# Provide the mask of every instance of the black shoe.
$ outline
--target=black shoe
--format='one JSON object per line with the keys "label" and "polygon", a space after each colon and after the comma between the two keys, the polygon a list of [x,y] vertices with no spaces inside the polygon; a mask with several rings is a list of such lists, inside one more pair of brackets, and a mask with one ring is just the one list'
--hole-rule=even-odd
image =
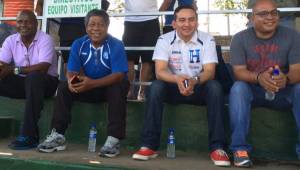
{"label": "black shoe", "polygon": [[8,147],[14,150],[25,150],[29,149],[36,148],[38,144],[38,139],[33,137],[27,136],[19,136],[7,146],[10,146]]}

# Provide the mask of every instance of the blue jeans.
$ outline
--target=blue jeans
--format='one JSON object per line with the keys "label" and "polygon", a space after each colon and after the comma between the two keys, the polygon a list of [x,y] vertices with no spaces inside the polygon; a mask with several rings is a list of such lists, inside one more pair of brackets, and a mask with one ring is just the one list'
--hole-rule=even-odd
{"label": "blue jeans", "polygon": [[223,148],[224,142],[224,112],[224,103],[222,87],[217,81],[213,80],[208,81],[205,85],[196,85],[194,90],[194,94],[190,96],[182,96],[178,89],[177,84],[168,83],[161,81],[157,80],[152,83],[150,87],[146,102],[145,108],[143,130],[142,129],[141,140],[142,140],[141,145],[149,148],[153,150],[157,150],[160,146],[160,142],[162,123],[162,115],[164,106],[164,102],[172,103],[176,104],[179,103],[199,105],[207,104],[207,108],[209,139],[209,149],[212,151],[216,149]]}
{"label": "blue jeans", "polygon": [[[262,107],[267,107],[275,109],[290,109],[291,107],[296,121],[298,132],[300,135],[300,84],[290,85],[276,93],[275,99],[271,101],[265,100],[265,90],[260,86],[256,84],[250,84],[242,81],[238,81],[234,83],[231,89],[229,99],[229,105],[230,125],[232,132],[231,138],[232,142],[231,141],[230,149],[234,152],[238,150],[242,150],[251,151],[251,145],[246,142],[246,138],[248,134],[250,122],[250,114],[252,105]],[[296,146],[296,151],[299,157],[300,155],[300,142]]]}

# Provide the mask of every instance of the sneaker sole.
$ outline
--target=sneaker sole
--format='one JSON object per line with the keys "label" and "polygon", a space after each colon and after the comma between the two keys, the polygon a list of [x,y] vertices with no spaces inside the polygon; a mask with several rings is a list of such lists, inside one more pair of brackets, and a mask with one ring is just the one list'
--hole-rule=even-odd
{"label": "sneaker sole", "polygon": [[56,151],[62,151],[66,149],[66,145],[62,145],[64,146],[60,146],[50,149],[44,149],[40,148],[38,149],[40,152],[49,153]]}
{"label": "sneaker sole", "polygon": [[236,167],[240,167],[249,168],[252,166],[252,163],[249,161],[246,162],[236,163],[234,163],[235,168]]}
{"label": "sneaker sole", "polygon": [[158,155],[159,154],[154,154],[150,156],[145,156],[137,154],[133,154],[132,158],[136,160],[139,160],[146,161],[150,159],[156,158]]}
{"label": "sneaker sole", "polygon": [[115,157],[121,153],[119,152],[118,152],[114,154],[107,154],[99,153],[99,156],[104,157],[112,158]]}
{"label": "sneaker sole", "polygon": [[36,148],[38,145],[39,144],[35,144],[35,145],[23,147],[17,147],[10,145],[8,145],[9,148],[13,150],[27,150]]}
{"label": "sneaker sole", "polygon": [[228,161],[216,161],[212,160],[214,164],[214,165],[219,166],[229,166],[232,164]]}

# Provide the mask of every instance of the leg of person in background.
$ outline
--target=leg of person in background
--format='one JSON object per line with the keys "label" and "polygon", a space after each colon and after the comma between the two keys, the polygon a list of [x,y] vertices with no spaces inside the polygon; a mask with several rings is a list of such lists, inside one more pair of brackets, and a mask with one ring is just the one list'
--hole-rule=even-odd
{"label": "leg of person in background", "polygon": [[[149,82],[152,78],[152,63],[150,62],[142,62],[142,64],[140,72],[140,81],[143,82]],[[139,91],[137,99],[142,101],[145,100],[145,91],[146,85],[140,85]]]}
{"label": "leg of person in background", "polygon": [[[133,22],[125,21],[124,24],[124,33],[122,39],[126,47],[136,47],[141,46],[141,39],[144,32],[144,31],[141,26],[143,25],[143,23],[137,22]],[[132,50],[126,50],[127,57],[128,63],[128,79],[130,83],[130,86],[129,91],[127,97],[128,100],[135,100],[136,98],[135,87],[133,83],[135,80],[136,75],[135,72],[134,66],[139,63],[140,53],[140,51]]]}
{"label": "leg of person in background", "polygon": [[[158,38],[160,35],[160,30],[159,23],[158,19],[152,19],[154,20],[145,21],[142,28],[143,31],[148,33],[142,35],[143,37],[141,41],[141,46],[149,47],[153,47],[156,43]],[[153,51],[147,51],[149,50],[145,51],[142,51],[141,54],[142,66],[140,74],[140,81],[143,82],[148,82],[152,80],[152,78],[155,78],[155,76],[152,76],[155,69],[154,67],[153,69],[154,62],[153,64],[152,59]],[[138,95],[138,100],[145,100],[145,88],[148,86],[142,85],[141,84]]]}
{"label": "leg of person in background", "polygon": [[134,87],[133,83],[135,79],[135,71],[134,67],[135,63],[136,62],[128,60],[128,79],[130,83],[129,91],[127,95],[127,99],[132,100],[136,99],[134,91]]}

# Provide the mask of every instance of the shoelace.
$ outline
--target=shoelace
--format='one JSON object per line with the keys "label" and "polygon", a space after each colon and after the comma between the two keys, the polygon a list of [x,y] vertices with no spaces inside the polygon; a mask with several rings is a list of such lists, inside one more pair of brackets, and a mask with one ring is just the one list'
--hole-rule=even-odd
{"label": "shoelace", "polygon": [[219,155],[228,157],[225,151],[220,149],[216,150],[216,151],[218,154]]}
{"label": "shoelace", "polygon": [[47,136],[45,142],[50,142],[54,139],[56,138],[57,134],[56,130],[54,128],[51,132],[51,134]]}
{"label": "shoelace", "polygon": [[22,136],[18,136],[16,140],[19,141],[21,141],[22,142],[27,140],[28,138],[29,137]]}
{"label": "shoelace", "polygon": [[247,151],[236,151],[235,153],[237,157],[248,157],[248,155]]}

